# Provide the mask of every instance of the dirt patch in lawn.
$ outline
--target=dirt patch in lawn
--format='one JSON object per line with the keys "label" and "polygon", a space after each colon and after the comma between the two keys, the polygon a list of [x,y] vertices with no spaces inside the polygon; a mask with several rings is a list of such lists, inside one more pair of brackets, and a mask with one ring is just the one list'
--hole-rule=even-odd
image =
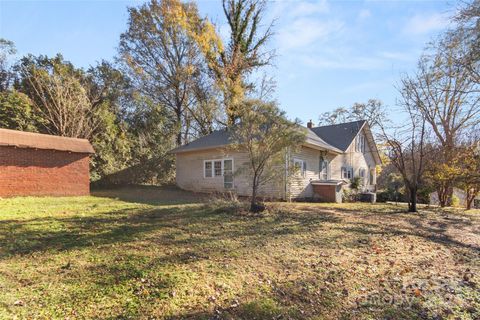
{"label": "dirt patch in lawn", "polygon": [[[36,199],[0,201],[0,226],[0,318],[64,318],[257,319],[478,319],[480,315],[480,250],[479,215],[439,210],[422,210],[420,214],[404,214],[404,208],[391,205],[348,204],[340,205],[270,203],[268,216],[250,217],[237,214],[230,205],[200,202],[198,196],[162,200],[155,192],[148,197],[145,192],[124,190],[123,194],[112,192],[81,198],[65,198],[63,204],[43,198],[41,208],[34,206]],[[23,203],[24,209],[14,209]]]}

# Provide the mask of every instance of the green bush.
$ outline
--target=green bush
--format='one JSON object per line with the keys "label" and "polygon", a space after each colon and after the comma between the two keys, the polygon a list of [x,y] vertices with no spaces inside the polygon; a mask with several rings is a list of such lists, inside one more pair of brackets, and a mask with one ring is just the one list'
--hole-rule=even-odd
{"label": "green bush", "polygon": [[350,188],[354,190],[358,190],[360,188],[361,184],[361,178],[357,176],[358,177],[354,177],[351,181]]}
{"label": "green bush", "polygon": [[345,203],[352,202],[356,202],[357,200],[357,194],[356,190],[348,189],[344,189],[343,191],[342,198],[342,202],[347,202]]}
{"label": "green bush", "polygon": [[387,189],[381,190],[377,192],[377,202],[385,202],[389,201],[393,202],[395,201],[404,202],[408,201],[408,198],[403,192],[399,191],[396,192],[394,189],[389,188]]}
{"label": "green bush", "polygon": [[456,195],[452,195],[451,204],[454,207],[458,207],[460,204],[460,200]]}

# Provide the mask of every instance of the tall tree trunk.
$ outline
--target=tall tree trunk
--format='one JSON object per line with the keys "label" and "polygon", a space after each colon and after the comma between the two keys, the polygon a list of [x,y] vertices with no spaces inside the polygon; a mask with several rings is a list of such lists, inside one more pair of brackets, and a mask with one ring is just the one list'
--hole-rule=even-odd
{"label": "tall tree trunk", "polygon": [[475,198],[475,191],[472,189],[467,189],[466,192],[467,197],[466,202],[466,210],[470,210],[472,206],[472,204]]}
{"label": "tall tree trunk", "polygon": [[453,188],[449,182],[446,188],[446,202],[445,202],[447,206],[452,206],[453,204]]}
{"label": "tall tree trunk", "polygon": [[251,213],[252,212],[256,212],[257,210],[257,203],[256,199],[257,195],[257,187],[258,189],[257,182],[257,178],[255,173],[253,180],[252,191],[251,201],[250,208]]}
{"label": "tall tree trunk", "polygon": [[409,208],[409,212],[417,212],[417,192],[416,188],[409,188],[410,195]]}
{"label": "tall tree trunk", "polygon": [[439,204],[442,208],[446,206],[447,206],[449,197],[448,194],[449,194],[448,189],[449,189],[447,185],[442,184],[442,185],[438,187],[437,192],[438,196]]}
{"label": "tall tree trunk", "polygon": [[176,142],[177,146],[181,146],[182,144],[182,113],[181,108],[177,108],[175,111],[177,123],[176,122],[177,129],[176,138]]}

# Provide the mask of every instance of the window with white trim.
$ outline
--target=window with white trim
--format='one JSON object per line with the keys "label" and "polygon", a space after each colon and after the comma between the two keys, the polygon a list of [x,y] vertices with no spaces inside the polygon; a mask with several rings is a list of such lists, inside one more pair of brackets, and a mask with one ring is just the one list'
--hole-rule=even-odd
{"label": "window with white trim", "polygon": [[214,175],[215,177],[222,176],[222,162],[221,160],[217,160],[215,161],[214,162]]}
{"label": "window with white trim", "polygon": [[353,177],[353,169],[354,168],[345,166],[341,168],[341,173],[342,179],[352,179]]}
{"label": "window with white trim", "polygon": [[212,176],[212,162],[210,161],[204,161],[204,177],[207,178],[211,178]]}
{"label": "window with white trim", "polygon": [[295,172],[298,175],[302,177],[305,177],[307,168],[306,161],[299,159],[293,159],[294,166]]}
{"label": "window with white trim", "polygon": [[208,178],[219,177],[224,176],[224,187],[229,189],[233,187],[233,159],[218,159],[216,160],[204,160],[204,178]]}

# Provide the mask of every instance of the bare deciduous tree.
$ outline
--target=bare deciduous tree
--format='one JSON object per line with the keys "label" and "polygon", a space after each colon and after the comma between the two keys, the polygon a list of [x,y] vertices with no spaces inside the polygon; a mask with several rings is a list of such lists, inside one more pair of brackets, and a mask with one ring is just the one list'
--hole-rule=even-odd
{"label": "bare deciduous tree", "polygon": [[480,0],[473,0],[462,7],[457,14],[454,19],[458,24],[457,28],[451,31],[447,35],[447,37],[454,37],[461,38],[465,47],[465,54],[461,56],[458,63],[471,73],[471,75],[477,83],[480,83]]}
{"label": "bare deciduous tree", "polygon": [[374,99],[370,99],[365,103],[355,103],[349,108],[338,108],[330,112],[326,112],[320,115],[319,120],[320,124],[329,125],[358,120],[366,120],[374,132],[389,121],[386,113],[384,104],[380,100]]}
{"label": "bare deciduous tree", "polygon": [[27,83],[30,88],[30,95],[35,108],[35,112],[38,112],[44,121],[43,123],[47,131],[52,134],[78,138],[90,138],[101,123],[102,119],[96,115],[101,110],[98,108],[94,108],[86,89],[75,75],[71,73],[68,66],[57,62],[58,57],[52,60],[53,61],[49,68],[40,68],[34,65],[22,64],[20,71],[23,78]]}
{"label": "bare deciduous tree", "polygon": [[388,156],[391,162],[398,171],[402,177],[403,182],[408,192],[409,201],[408,212],[417,212],[417,194],[422,182],[425,171],[427,130],[426,129],[426,120],[423,114],[419,112],[416,107],[417,102],[415,94],[410,87],[403,86],[400,91],[402,98],[400,103],[408,116],[406,124],[392,131],[392,128],[387,129],[384,125],[380,124],[382,134],[381,134],[386,146]]}
{"label": "bare deciduous tree", "polygon": [[[433,48],[433,54],[424,54],[420,59],[417,72],[413,76],[402,78],[402,85],[404,90],[409,92],[410,97],[414,102],[414,106],[423,117],[431,129],[433,135],[440,147],[438,162],[448,163],[453,158],[458,139],[461,134],[480,123],[480,89],[479,85],[467,70],[456,63],[464,53],[464,44],[460,38],[456,37],[440,40]],[[443,207],[449,203],[453,183],[448,182],[436,185],[440,203]]]}

